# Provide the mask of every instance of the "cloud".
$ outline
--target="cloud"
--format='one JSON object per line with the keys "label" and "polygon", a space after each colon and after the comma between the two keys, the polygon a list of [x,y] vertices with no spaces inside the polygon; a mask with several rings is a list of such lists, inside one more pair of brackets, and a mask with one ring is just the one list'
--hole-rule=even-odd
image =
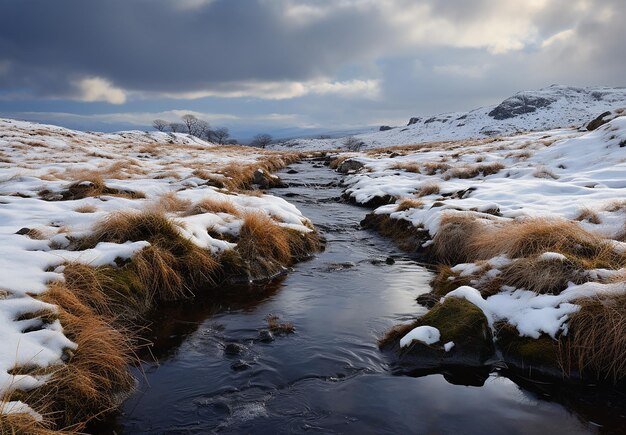
{"label": "cloud", "polygon": [[126,95],[125,91],[112,85],[108,80],[96,77],[82,79],[76,82],[75,85],[79,91],[78,99],[87,102],[94,102],[103,101],[112,104],[122,104],[126,102]]}
{"label": "cloud", "polygon": [[326,81],[297,82],[293,81],[281,82],[229,82],[221,84],[212,89],[182,92],[136,93],[143,98],[149,98],[196,99],[209,97],[232,98],[245,98],[249,97],[273,100],[281,100],[301,97],[312,94],[322,95],[357,96],[364,98],[375,98],[379,91],[379,80]]}

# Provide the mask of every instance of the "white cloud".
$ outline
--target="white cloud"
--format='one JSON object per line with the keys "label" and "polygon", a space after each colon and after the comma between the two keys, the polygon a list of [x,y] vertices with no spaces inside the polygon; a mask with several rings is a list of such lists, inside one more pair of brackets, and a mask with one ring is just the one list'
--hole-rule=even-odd
{"label": "white cloud", "polygon": [[222,84],[213,89],[184,92],[178,92],[154,93],[140,92],[136,94],[143,98],[152,98],[156,97],[178,99],[187,99],[191,100],[208,97],[233,98],[256,98],[270,100],[280,100],[296,98],[314,94],[319,95],[358,96],[369,98],[374,98],[378,96],[380,89],[380,81],[373,80],[326,81],[322,80],[302,82],[294,81],[266,82],[248,81]]}
{"label": "white cloud", "polygon": [[92,77],[88,78],[84,78],[74,83],[79,92],[78,99],[87,102],[94,102],[103,101],[112,104],[122,104],[126,102],[126,95],[125,91],[112,85],[112,83],[105,79],[98,77]]}

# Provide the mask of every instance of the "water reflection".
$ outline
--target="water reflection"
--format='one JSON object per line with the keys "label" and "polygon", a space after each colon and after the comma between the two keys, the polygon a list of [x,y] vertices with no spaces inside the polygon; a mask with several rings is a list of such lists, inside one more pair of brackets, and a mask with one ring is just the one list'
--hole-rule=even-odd
{"label": "water reflection", "polygon": [[[509,373],[449,368],[444,371],[423,371],[401,376],[394,374],[376,344],[377,338],[392,325],[415,316],[420,309],[414,298],[427,290],[432,274],[384,239],[358,226],[366,210],[326,199],[340,197],[341,188],[321,186],[338,182],[334,172],[298,165],[299,174],[289,175],[302,185],[275,192],[287,196],[324,231],[328,242],[326,252],[296,266],[291,274],[263,286],[223,289],[225,298],[218,305],[202,299],[170,305],[152,316],[151,335],[154,359],[146,358],[136,393],[126,401],[121,411],[93,430],[99,433],[268,433],[297,433],[307,431],[326,433],[555,433],[618,433],[624,429],[624,398],[614,392],[573,391],[559,385],[530,383]],[[272,313],[296,326],[295,334],[264,340],[259,334],[266,326],[265,316]],[[384,261],[390,254],[396,261],[391,265]]]}

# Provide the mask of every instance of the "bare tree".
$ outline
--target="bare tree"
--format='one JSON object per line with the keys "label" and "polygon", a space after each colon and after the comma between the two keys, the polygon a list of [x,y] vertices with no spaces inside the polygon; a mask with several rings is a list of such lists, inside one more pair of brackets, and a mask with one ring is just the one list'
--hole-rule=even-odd
{"label": "bare tree", "polygon": [[350,151],[358,151],[362,149],[365,145],[365,143],[356,138],[352,136],[350,136],[345,138],[343,144],[346,149]]}
{"label": "bare tree", "polygon": [[273,140],[272,136],[268,134],[264,133],[263,134],[259,134],[254,137],[252,143],[251,141],[251,145],[257,147],[262,148],[266,148]]}
{"label": "bare tree", "polygon": [[174,122],[170,122],[172,123],[169,123],[169,127],[171,131],[171,132],[175,133],[177,132],[181,132],[186,128],[184,124]]}
{"label": "bare tree", "polygon": [[165,131],[165,130],[168,126],[169,122],[162,119],[157,119],[153,121],[153,124],[152,124],[155,129],[161,132]]}
{"label": "bare tree", "polygon": [[196,126],[198,122],[198,118],[195,116],[191,114],[186,114],[181,117],[181,118],[187,130],[188,135],[189,134],[193,134]]}
{"label": "bare tree", "polygon": [[212,131],[212,139],[219,144],[225,144],[230,136],[230,134],[228,128],[224,127],[220,127]]}
{"label": "bare tree", "polygon": [[210,126],[208,122],[203,120],[197,120],[196,124],[195,125],[191,134],[195,136],[203,139],[208,137],[210,130]]}

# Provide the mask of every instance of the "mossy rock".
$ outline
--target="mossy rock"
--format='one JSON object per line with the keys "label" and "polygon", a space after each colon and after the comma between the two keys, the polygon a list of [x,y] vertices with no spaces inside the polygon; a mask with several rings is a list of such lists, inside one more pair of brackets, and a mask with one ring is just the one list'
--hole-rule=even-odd
{"label": "mossy rock", "polygon": [[[481,310],[470,302],[463,298],[448,298],[442,303],[438,303],[426,314],[411,324],[395,328],[381,341],[381,348],[391,353],[397,360],[398,365],[405,369],[412,371],[419,369],[445,366],[449,365],[477,367],[483,366],[485,361],[495,352],[491,332],[486,318]],[[399,342],[402,337],[412,329],[419,326],[431,326],[436,328],[440,331],[441,337],[439,342],[429,345],[415,341],[406,348],[400,348]],[[443,345],[451,341],[456,344],[448,353],[443,349]]]}
{"label": "mossy rock", "polygon": [[496,343],[507,365],[520,369],[526,372],[534,371],[548,375],[559,375],[562,373],[559,363],[559,343],[544,333],[538,338],[520,336],[516,328],[505,322],[496,324],[497,336]]}

